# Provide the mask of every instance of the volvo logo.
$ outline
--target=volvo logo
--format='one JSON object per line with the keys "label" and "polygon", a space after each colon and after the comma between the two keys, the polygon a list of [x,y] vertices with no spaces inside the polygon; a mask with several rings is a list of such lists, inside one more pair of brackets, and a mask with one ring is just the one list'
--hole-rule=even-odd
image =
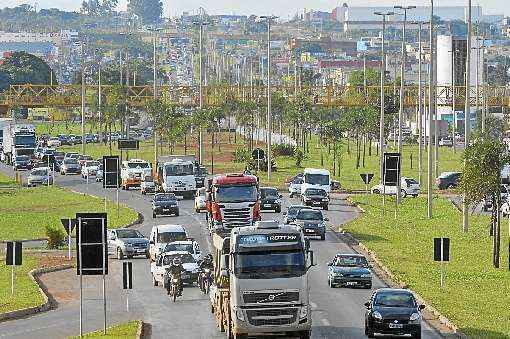
{"label": "volvo logo", "polygon": [[394,323],[397,324],[398,322],[398,320],[394,320]]}
{"label": "volvo logo", "polygon": [[275,295],[269,295],[268,298],[270,301],[274,301],[276,297]]}

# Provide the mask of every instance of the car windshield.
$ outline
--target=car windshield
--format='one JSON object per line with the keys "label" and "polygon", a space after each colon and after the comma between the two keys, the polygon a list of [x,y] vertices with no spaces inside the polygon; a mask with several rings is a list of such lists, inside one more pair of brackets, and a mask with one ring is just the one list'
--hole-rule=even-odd
{"label": "car windshield", "polygon": [[28,161],[29,159],[29,157],[25,155],[21,156],[16,156],[16,161]]}
{"label": "car windshield", "polygon": [[217,201],[223,203],[246,202],[252,202],[257,201],[258,196],[257,187],[251,185],[249,186],[223,186],[217,187],[215,192]]}
{"label": "car windshield", "polygon": [[405,179],[405,180],[408,185],[415,185],[419,184],[416,180],[412,179]]}
{"label": "car windshield", "polygon": [[43,169],[35,169],[37,170],[33,170],[31,173],[32,176],[46,176],[48,175],[48,171]]}
{"label": "car windshield", "polygon": [[411,308],[416,306],[416,304],[413,296],[409,293],[384,292],[376,294],[374,301],[374,305],[378,306],[397,307],[404,307]]}
{"label": "car windshield", "polygon": [[240,278],[251,279],[262,279],[284,277],[296,277],[305,274],[305,256],[303,251],[297,250],[287,250],[285,251],[269,251],[241,252],[236,254],[234,259],[235,267],[235,275]]}
{"label": "car windshield", "polygon": [[297,215],[297,219],[302,220],[318,220],[322,221],[323,219],[323,217],[321,211],[308,209],[303,209],[299,211]]}
{"label": "car windshield", "polygon": [[79,159],[82,160],[92,160],[92,157],[91,156],[83,155],[84,156],[80,156]]}
{"label": "car windshield", "polygon": [[180,258],[182,264],[191,263],[196,263],[195,259],[189,254],[174,254],[172,255],[165,255],[164,259],[163,260],[163,265],[171,265],[174,259],[176,258]]}
{"label": "car windshield", "polygon": [[197,167],[196,174],[199,175],[206,175],[208,174],[207,170],[203,167],[199,167],[198,169]]}
{"label": "car windshield", "polygon": [[77,163],[76,159],[72,158],[67,158],[64,160],[64,164],[77,164]]}
{"label": "car windshield", "polygon": [[304,182],[309,184],[316,185],[329,185],[329,175],[319,174],[305,174],[305,178]]}
{"label": "car windshield", "polygon": [[86,167],[95,167],[99,166],[99,162],[95,161],[89,161],[87,162],[86,163]]}
{"label": "car windshield", "polygon": [[170,164],[165,166],[165,171],[167,176],[179,176],[192,175],[194,174],[193,165],[191,164]]}
{"label": "car windshield", "polygon": [[326,196],[326,191],[322,189],[308,189],[305,191],[305,195],[313,195]]}
{"label": "car windshield", "polygon": [[299,211],[303,208],[306,208],[303,206],[291,206],[288,208],[287,215],[291,216],[289,215],[297,215]]}
{"label": "car windshield", "polygon": [[176,200],[176,196],[173,194],[159,194],[154,197],[155,202],[156,201],[174,201]]}
{"label": "car windshield", "polygon": [[261,198],[272,197],[278,197],[278,193],[277,189],[261,189]]}
{"label": "car windshield", "polygon": [[186,252],[193,253],[193,245],[190,243],[174,243],[176,242],[168,244],[165,247],[164,252],[178,251],[182,251]]}
{"label": "car windshield", "polygon": [[127,164],[129,168],[133,169],[140,168],[144,169],[146,168],[150,168],[150,165],[147,163],[133,162],[131,162]]}
{"label": "car windshield", "polygon": [[366,259],[366,258],[358,256],[340,256],[339,258],[338,256],[334,262],[335,267],[336,266],[347,267],[368,267],[368,263]]}
{"label": "car windshield", "polygon": [[143,238],[143,236],[139,231],[135,230],[117,230],[116,233],[117,233],[117,237],[121,239],[126,238]]}
{"label": "car windshield", "polygon": [[176,241],[182,241],[186,240],[187,237],[185,233],[181,232],[164,232],[162,233],[158,233],[158,242],[161,243],[170,243]]}
{"label": "car windshield", "polygon": [[197,191],[199,196],[204,197],[205,197],[206,193],[205,189],[202,188]]}

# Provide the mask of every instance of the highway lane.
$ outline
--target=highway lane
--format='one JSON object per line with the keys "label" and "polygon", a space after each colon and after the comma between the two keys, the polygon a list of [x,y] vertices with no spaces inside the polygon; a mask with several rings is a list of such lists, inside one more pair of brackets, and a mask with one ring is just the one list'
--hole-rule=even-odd
{"label": "highway lane", "polygon": [[[108,305],[109,315],[116,321],[141,318],[152,325],[152,338],[224,338],[223,334],[217,331],[213,318],[209,311],[208,299],[195,287],[185,287],[184,296],[174,304],[170,301],[161,287],[153,287],[148,262],[142,259],[134,259],[134,289],[130,295],[131,313],[125,312],[125,300],[121,290],[121,266],[119,261],[111,257],[110,264],[111,273],[108,277],[107,285],[112,296]],[[337,252],[353,252],[350,248],[338,238],[334,232],[328,231],[325,241],[313,240],[311,244],[318,265],[312,269],[310,274],[313,315],[313,326],[312,337],[317,338],[364,338],[363,320],[364,308],[363,303],[369,299],[371,291],[367,290],[338,288],[332,289],[327,286],[327,263]],[[137,191],[119,191],[120,201],[146,216],[144,223],[136,227],[147,236],[154,224],[182,224],[199,243],[204,252],[210,251],[210,241],[206,227],[204,214],[195,214],[193,207],[193,201],[180,201],[181,213],[179,217],[159,217],[153,220],[150,203],[151,196],[143,196]],[[78,303],[69,303],[65,309],[60,309],[25,319],[0,324],[0,337],[11,337],[24,338],[34,335],[44,334],[49,337],[60,337],[64,335],[76,334],[78,330]],[[78,176],[56,176],[56,184],[77,191],[115,200],[116,190],[103,190],[99,183],[90,181],[88,185]],[[339,225],[355,217],[358,213],[342,199],[334,199],[330,208],[326,213],[332,223]],[[100,303],[88,302],[87,307],[87,330],[101,328],[102,324]],[[424,325],[424,338],[435,338],[440,337],[426,325]],[[281,219],[281,215],[270,213],[263,213],[263,220]],[[294,203],[298,203],[298,199],[284,198],[284,207]],[[379,279],[374,278],[374,288],[385,286]],[[0,170],[8,171],[5,166],[0,165]],[[64,330],[62,318],[66,318]]]}

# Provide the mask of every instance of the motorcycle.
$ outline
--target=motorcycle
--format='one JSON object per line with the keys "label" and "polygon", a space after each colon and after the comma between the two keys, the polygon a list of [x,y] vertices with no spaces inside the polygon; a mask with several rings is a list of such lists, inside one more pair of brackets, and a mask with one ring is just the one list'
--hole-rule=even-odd
{"label": "motorcycle", "polygon": [[200,290],[205,294],[208,294],[212,281],[212,274],[211,269],[207,268],[205,268],[199,275],[199,280],[198,282]]}
{"label": "motorcycle", "polygon": [[171,278],[171,281],[169,287],[168,286],[167,292],[171,299],[175,302],[177,296],[181,296],[182,294],[180,290],[179,281],[177,278]]}

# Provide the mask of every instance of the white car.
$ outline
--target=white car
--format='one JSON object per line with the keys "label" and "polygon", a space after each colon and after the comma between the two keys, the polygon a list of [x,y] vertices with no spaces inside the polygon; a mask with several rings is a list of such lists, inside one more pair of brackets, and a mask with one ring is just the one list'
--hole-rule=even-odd
{"label": "white car", "polygon": [[441,138],[439,141],[439,146],[442,146],[449,147],[453,146],[453,140],[450,138]]}
{"label": "white car", "polygon": [[60,142],[59,138],[53,137],[47,141],[47,146],[50,147],[60,147],[61,145],[61,140]]}
{"label": "white car", "polygon": [[81,177],[85,179],[91,177],[91,176],[96,177],[99,170],[100,163],[96,161],[86,161],[82,167],[81,170]]}
{"label": "white car", "polygon": [[195,196],[195,209],[196,213],[201,213],[199,212],[206,209],[206,193],[205,188],[201,188],[197,190]]}
{"label": "white car", "polygon": [[188,235],[186,231],[183,226],[179,225],[158,225],[153,227],[149,239],[149,252],[151,261],[155,261],[158,255],[162,253],[162,251],[167,244],[176,241],[184,241],[189,239]]}
{"label": "white car", "polygon": [[[421,188],[419,183],[415,179],[403,177],[401,179],[401,196],[403,197],[410,196],[417,197],[420,193]],[[371,190],[372,194],[382,194],[383,192],[387,195],[396,195],[396,186],[390,186],[386,185],[383,190],[383,184],[379,184],[372,187]]]}
{"label": "white car", "polygon": [[288,188],[291,199],[292,197],[301,195],[301,187],[303,183],[303,178],[301,177],[296,177],[290,182]]}
{"label": "white car", "polygon": [[142,180],[140,184],[140,190],[142,195],[146,195],[148,193],[155,193],[155,190],[156,186],[154,180],[155,179],[151,176],[145,176]]}
{"label": "white car", "polygon": [[174,252],[180,252],[184,251],[190,253],[193,257],[194,259],[198,261],[201,255],[201,250],[199,245],[196,241],[189,239],[191,240],[176,241],[166,244],[164,248],[161,251],[161,253]]}
{"label": "white car", "polygon": [[197,263],[193,256],[187,252],[183,251],[177,251],[175,252],[169,252],[163,253],[157,257],[156,261],[151,263],[151,272],[154,286],[163,285],[161,286],[165,287],[165,276],[167,268],[171,266],[172,262],[175,258],[179,258],[185,271],[181,273],[181,277],[183,284],[192,284],[196,281],[199,272],[199,268]]}

